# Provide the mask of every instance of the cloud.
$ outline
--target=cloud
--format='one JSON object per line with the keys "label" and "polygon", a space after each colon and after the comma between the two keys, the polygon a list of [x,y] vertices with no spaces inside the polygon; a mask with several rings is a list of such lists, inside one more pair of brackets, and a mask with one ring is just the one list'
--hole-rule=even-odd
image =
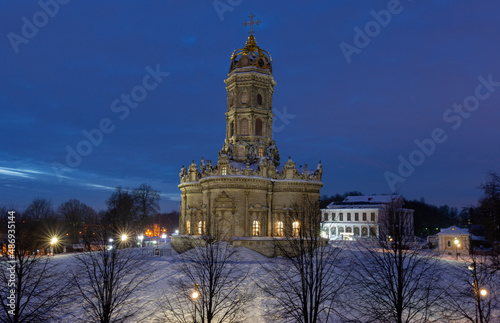
{"label": "cloud", "polygon": [[10,168],[0,167],[0,175],[11,176],[25,178],[31,179],[35,179],[36,178],[27,174],[34,171],[19,170]]}

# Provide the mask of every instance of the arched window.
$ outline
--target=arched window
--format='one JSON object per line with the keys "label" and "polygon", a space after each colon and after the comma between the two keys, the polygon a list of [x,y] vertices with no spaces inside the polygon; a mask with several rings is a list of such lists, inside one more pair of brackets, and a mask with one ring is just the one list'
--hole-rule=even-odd
{"label": "arched window", "polygon": [[255,122],[255,135],[258,136],[262,136],[262,120],[259,118],[257,118]]}
{"label": "arched window", "polygon": [[360,231],[359,227],[355,227],[354,230],[354,234],[355,236],[359,236],[360,235]]}
{"label": "arched window", "polygon": [[186,234],[190,234],[190,221],[186,221]]}
{"label": "arched window", "polygon": [[199,221],[198,226],[198,234],[201,235],[203,234],[203,222],[201,221]]}
{"label": "arched window", "polygon": [[260,236],[260,222],[258,221],[253,221],[252,234],[254,236]]}
{"label": "arched window", "polygon": [[346,227],[346,233],[352,233],[352,227]]}
{"label": "arched window", "polygon": [[292,234],[293,236],[297,236],[299,235],[300,225],[298,221],[296,221],[292,223]]}
{"label": "arched window", "polygon": [[283,223],[282,221],[278,221],[276,224],[276,235],[279,236],[283,236],[284,234],[284,230]]}
{"label": "arched window", "polygon": [[362,235],[362,236],[366,236],[368,235],[368,231],[367,227],[363,227],[361,231]]}
{"label": "arched window", "polygon": [[240,124],[239,129],[240,135],[248,135],[249,133],[249,129],[248,120],[247,118],[243,118],[240,120]]}
{"label": "arched window", "polygon": [[258,105],[262,105],[262,98],[261,94],[257,94],[257,103]]}
{"label": "arched window", "polygon": [[226,166],[222,166],[221,169],[221,175],[225,176],[226,174],[227,176],[227,168]]}
{"label": "arched window", "polygon": [[331,229],[331,236],[336,236],[336,229],[337,228],[333,227]]}

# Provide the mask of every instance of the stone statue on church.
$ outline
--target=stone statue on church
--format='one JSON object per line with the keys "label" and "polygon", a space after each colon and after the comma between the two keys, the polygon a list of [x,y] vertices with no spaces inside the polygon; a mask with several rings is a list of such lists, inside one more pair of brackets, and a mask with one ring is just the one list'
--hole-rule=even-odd
{"label": "stone statue on church", "polygon": [[181,181],[183,177],[187,174],[186,171],[186,167],[185,169],[184,165],[182,165],[179,175],[181,179]]}

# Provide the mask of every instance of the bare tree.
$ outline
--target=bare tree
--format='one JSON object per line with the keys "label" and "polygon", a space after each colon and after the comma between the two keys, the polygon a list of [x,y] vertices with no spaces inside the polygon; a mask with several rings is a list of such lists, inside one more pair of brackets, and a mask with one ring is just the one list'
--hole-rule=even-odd
{"label": "bare tree", "polygon": [[80,233],[84,228],[85,220],[91,218],[95,215],[95,211],[92,208],[76,199],[72,199],[68,201],[61,204],[58,208],[58,213],[63,217],[68,234],[69,242],[74,243],[78,243],[80,239]]}
{"label": "bare tree", "polygon": [[139,223],[142,230],[147,221],[147,218],[159,212],[160,208],[159,204],[160,196],[160,192],[153,189],[149,184],[143,184],[134,189],[132,193],[138,213],[139,219]]}
{"label": "bare tree", "polygon": [[392,203],[386,207],[379,220],[379,226],[380,236],[378,241],[370,242],[366,241],[357,243],[358,248],[352,252],[356,263],[352,268],[352,282],[348,289],[353,307],[353,311],[359,313],[357,318],[362,321],[389,322],[425,322],[432,321],[438,313],[433,312],[441,295],[439,285],[441,272],[438,266],[438,259],[424,249],[422,245],[416,243],[413,236],[411,218],[399,205]]}
{"label": "bare tree", "polygon": [[106,211],[107,222],[110,223],[113,228],[132,228],[136,224],[137,220],[137,210],[133,194],[127,189],[123,189],[122,187],[117,187],[116,191],[112,194],[110,198],[106,201],[108,208],[107,213]]}
{"label": "bare tree", "polygon": [[[174,280],[168,294],[175,295],[174,299],[166,293],[160,304],[161,319],[168,322],[200,322],[204,323],[219,322],[239,322],[248,295],[242,289],[242,284],[247,275],[246,271],[238,266],[238,258],[237,251],[224,238],[224,234],[215,224],[210,231],[211,236],[185,236],[185,242],[189,250],[182,254],[174,269],[183,275]],[[192,293],[196,290],[199,296],[196,300],[192,298]]]}
{"label": "bare tree", "polygon": [[120,322],[137,314],[146,304],[140,303],[136,296],[141,290],[155,271],[148,267],[140,249],[120,248],[120,244],[125,242],[117,242],[109,247],[108,242],[111,237],[116,241],[120,241],[119,237],[115,237],[104,224],[99,231],[100,244],[97,251],[75,255],[77,267],[72,274],[78,293],[82,297],[88,320],[100,322]]}
{"label": "bare tree", "polygon": [[485,253],[480,254],[472,249],[470,255],[461,257],[457,265],[449,269],[448,276],[451,278],[447,285],[445,296],[443,299],[443,312],[446,318],[450,322],[468,322],[481,323],[496,322],[500,321],[500,295],[497,294],[500,289],[500,269],[498,266],[498,255]]}
{"label": "bare tree", "polygon": [[482,183],[480,187],[483,191],[483,195],[479,202],[479,206],[478,207],[480,222],[485,230],[487,238],[493,241],[500,241],[500,175],[492,171],[488,173],[486,182]]}
{"label": "bare tree", "polygon": [[35,198],[29,205],[24,213],[26,217],[34,221],[45,221],[50,218],[54,216],[54,212],[51,201],[44,198]]}
{"label": "bare tree", "polygon": [[321,221],[319,205],[319,201],[306,201],[300,205],[294,205],[290,220],[290,227],[285,229],[284,238],[276,238],[275,243],[278,253],[284,259],[276,259],[270,263],[262,264],[268,276],[264,279],[256,282],[264,293],[272,298],[274,310],[269,314],[276,319],[278,317],[286,321],[310,323],[334,321],[333,314],[338,311],[339,294],[349,274],[343,270],[341,259],[342,245],[333,246],[328,244],[327,240],[321,238],[319,225]]}
{"label": "bare tree", "polygon": [[[34,239],[34,227],[39,224],[16,216],[14,226],[11,227],[13,231],[8,231],[8,241],[14,245],[15,249],[9,249],[9,254],[1,260],[0,287],[0,311],[5,314],[0,316],[0,322],[40,322],[57,318],[59,311],[67,302],[66,296],[71,284],[64,276],[61,266],[56,266],[52,258],[40,256],[36,251],[37,243]],[[14,219],[17,213],[12,213]]]}

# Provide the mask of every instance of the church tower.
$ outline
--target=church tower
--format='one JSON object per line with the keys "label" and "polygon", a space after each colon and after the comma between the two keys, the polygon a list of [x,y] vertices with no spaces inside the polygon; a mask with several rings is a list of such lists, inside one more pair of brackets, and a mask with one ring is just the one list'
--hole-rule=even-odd
{"label": "church tower", "polygon": [[199,165],[193,161],[187,168],[181,167],[180,180],[181,201],[179,230],[181,235],[172,239],[172,245],[179,251],[183,251],[186,245],[185,241],[192,236],[210,236],[223,234],[225,240],[231,241],[233,245],[247,247],[269,256],[275,256],[275,237],[279,237],[299,231],[301,225],[297,220],[292,218],[293,208],[312,200],[316,201],[320,199],[321,179],[323,171],[320,161],[314,169],[308,169],[307,164],[298,168],[290,157],[281,167],[279,153],[272,136],[273,115],[272,108],[275,82],[272,75],[272,59],[269,53],[258,46],[253,33],[253,25],[258,23],[251,14],[250,21],[250,34],[244,47],[234,51],[231,58],[228,76],[225,81],[227,93],[226,126],[226,133],[222,149],[218,152],[217,163],[202,158]]}
{"label": "church tower", "polygon": [[221,153],[225,154],[233,161],[254,163],[265,157],[275,165],[279,165],[279,157],[275,143],[272,139],[272,126],[273,122],[272,105],[272,97],[274,90],[275,82],[272,75],[272,59],[269,53],[258,46],[253,33],[253,24],[258,22],[253,22],[253,15],[251,15],[251,27],[250,35],[244,47],[236,50],[232,54],[228,77],[225,81],[227,93],[226,132],[226,139]]}

